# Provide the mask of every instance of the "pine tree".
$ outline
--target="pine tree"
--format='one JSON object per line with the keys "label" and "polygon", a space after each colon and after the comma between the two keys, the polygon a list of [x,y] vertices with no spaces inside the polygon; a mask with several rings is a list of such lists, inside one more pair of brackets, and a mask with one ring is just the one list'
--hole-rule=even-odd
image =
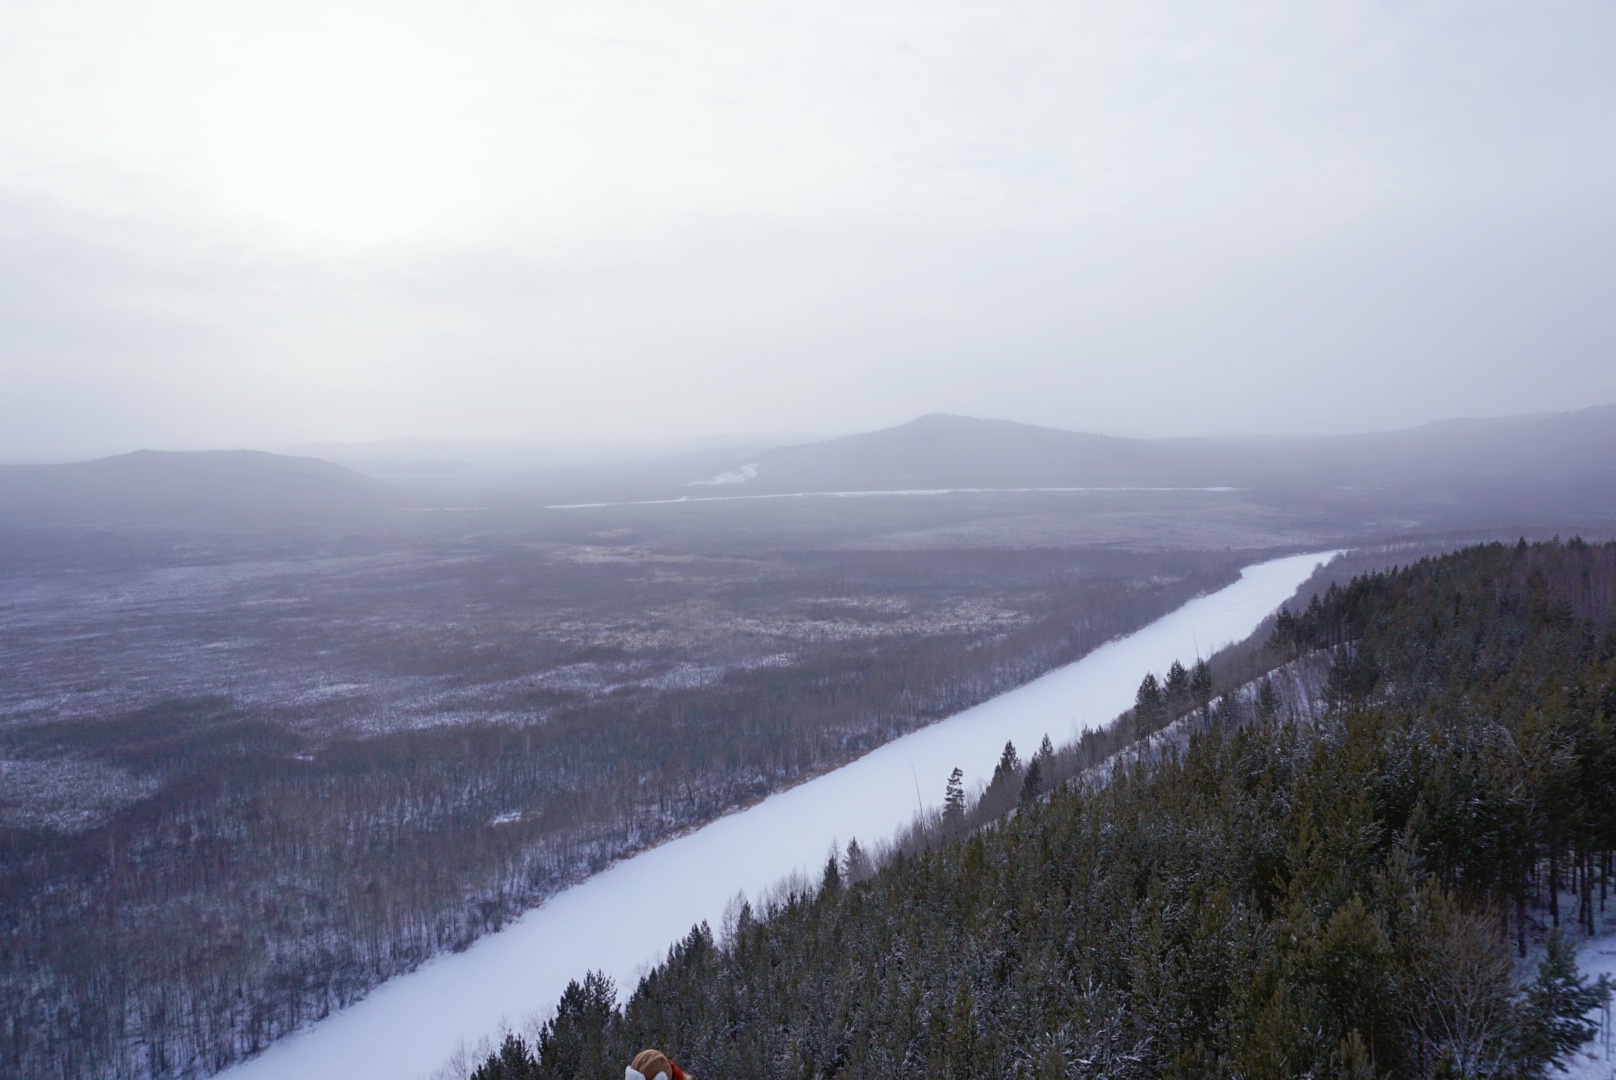
{"label": "pine tree", "polygon": [[1189,673],[1181,663],[1175,659],[1170,666],[1167,673],[1164,687],[1167,698],[1176,706],[1183,703],[1189,694],[1191,681]]}
{"label": "pine tree", "polygon": [[1546,1064],[1563,1058],[1576,1050],[1596,1033],[1600,1024],[1586,1015],[1593,1009],[1608,1002],[1611,994],[1610,984],[1603,975],[1591,986],[1577,970],[1574,951],[1555,929],[1546,940],[1546,954],[1540,964],[1538,976],[1527,989],[1524,1022],[1521,1034],[1523,1048],[1531,1059]]}
{"label": "pine tree", "polygon": [[588,972],[582,984],[572,980],[561,996],[555,1015],[540,1032],[538,1040],[538,1076],[546,1078],[567,1078],[604,1074],[610,1070],[606,1052],[607,1043],[616,1025],[616,989],[613,981],[601,972]]}
{"label": "pine tree", "polygon": [[1282,607],[1275,616],[1275,624],[1270,639],[1270,646],[1275,651],[1293,657],[1297,648],[1300,634],[1300,618],[1287,607]]}
{"label": "pine tree", "polygon": [[1256,711],[1259,718],[1264,721],[1270,721],[1278,717],[1280,705],[1280,699],[1271,679],[1264,677],[1259,684],[1256,701]]}
{"label": "pine tree", "polygon": [[1327,696],[1338,707],[1360,704],[1366,701],[1380,679],[1380,669],[1371,647],[1367,643],[1354,642],[1343,645],[1334,658],[1330,667]]}
{"label": "pine tree", "polygon": [[508,1033],[497,1053],[489,1058],[471,1074],[470,1080],[534,1080],[538,1075],[538,1067],[524,1040],[518,1035]]}
{"label": "pine tree", "polygon": [[1056,781],[1056,770],[1055,751],[1047,732],[1042,738],[1035,761],[1039,768],[1039,777],[1042,790],[1047,790]]}
{"label": "pine tree", "polygon": [[1197,708],[1206,716],[1209,710],[1214,691],[1213,677],[1208,663],[1203,659],[1197,661],[1190,679],[1190,694]]}
{"label": "pine tree", "polygon": [[843,865],[843,875],[847,884],[852,885],[867,879],[874,871],[872,860],[855,838],[848,842]]}
{"label": "pine tree", "polygon": [[952,771],[947,781],[943,811],[944,824],[950,834],[956,834],[963,827],[965,815],[965,796],[963,786],[963,771],[957,766]]}
{"label": "pine tree", "polygon": [[1041,762],[1039,757],[1034,757],[1027,768],[1018,799],[1018,806],[1024,809],[1036,803],[1043,790]]}
{"label": "pine tree", "polygon": [[990,786],[998,785],[1020,775],[1021,763],[1012,742],[1007,740],[990,782]]}
{"label": "pine tree", "polygon": [[837,853],[833,850],[828,859],[823,871],[820,888],[821,894],[833,896],[840,892],[842,882]]}
{"label": "pine tree", "polygon": [[1136,701],[1134,711],[1135,728],[1134,733],[1135,738],[1141,741],[1157,729],[1164,706],[1164,696],[1159,682],[1153,673],[1145,676],[1136,693]]}

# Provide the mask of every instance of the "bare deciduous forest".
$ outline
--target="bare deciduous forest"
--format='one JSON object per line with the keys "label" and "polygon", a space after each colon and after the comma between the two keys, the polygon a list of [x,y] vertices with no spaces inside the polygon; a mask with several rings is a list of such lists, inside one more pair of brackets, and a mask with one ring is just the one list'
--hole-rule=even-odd
{"label": "bare deciduous forest", "polygon": [[175,559],[152,549],[132,566],[12,579],[7,628],[9,722],[0,732],[7,775],[19,779],[2,806],[0,909],[4,911],[3,1056],[8,1072],[35,1077],[164,1077],[209,1074],[445,949],[460,949],[561,887],[621,857],[1024,681],[1233,578],[1240,556],[1044,550],[718,553],[460,540],[449,553],[356,551]]}

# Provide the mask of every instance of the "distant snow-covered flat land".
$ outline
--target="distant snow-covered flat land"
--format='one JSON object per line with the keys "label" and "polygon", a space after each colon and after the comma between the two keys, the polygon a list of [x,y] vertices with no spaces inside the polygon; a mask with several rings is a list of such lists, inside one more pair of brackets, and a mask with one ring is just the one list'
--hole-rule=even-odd
{"label": "distant snow-covered flat land", "polygon": [[726,904],[740,890],[754,897],[794,871],[817,872],[835,844],[884,840],[910,821],[919,807],[940,804],[947,774],[958,765],[970,785],[987,779],[1007,738],[1026,755],[1046,733],[1058,745],[1128,709],[1144,672],[1162,672],[1175,658],[1187,662],[1246,636],[1333,552],[1290,557],[1248,567],[1238,581],[1027,685],[885,745],[854,762],[614,866],[537,907],[502,932],[485,937],[463,953],[443,956],[377,989],[362,1001],[223,1074],[233,1080],[405,1080],[434,1072],[461,1045],[493,1034],[503,1020],[516,1028],[528,1014],[555,1001],[569,981],[591,970],[605,971],[627,992],[639,971],[703,919],[717,927]]}

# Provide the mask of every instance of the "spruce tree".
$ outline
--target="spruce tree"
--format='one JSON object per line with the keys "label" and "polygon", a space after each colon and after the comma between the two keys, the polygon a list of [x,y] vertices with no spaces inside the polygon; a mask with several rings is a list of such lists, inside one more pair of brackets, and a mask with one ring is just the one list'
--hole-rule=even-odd
{"label": "spruce tree", "polygon": [[840,892],[842,880],[837,853],[833,850],[824,867],[820,888],[822,894],[833,896]]}
{"label": "spruce tree", "polygon": [[1007,741],[997,764],[989,785],[996,785],[1018,776],[1021,770],[1021,764],[1012,741]]}
{"label": "spruce tree", "polygon": [[1209,664],[1202,658],[1196,662],[1190,680],[1190,694],[1197,708],[1207,715],[1214,692],[1213,678]]}
{"label": "spruce tree", "polygon": [[1525,997],[1525,1015],[1521,1033],[1522,1047],[1530,1058],[1546,1064],[1564,1057],[1585,1044],[1599,1030],[1599,1021],[1589,1018],[1588,1013],[1609,1001],[1612,988],[1604,975],[1591,985],[1577,970],[1574,950],[1566,943],[1557,929],[1547,936],[1545,955],[1539,966],[1538,976],[1528,988]]}
{"label": "spruce tree", "polygon": [[541,1029],[538,1040],[538,1075],[548,1080],[605,1074],[610,1071],[606,1044],[616,1029],[616,990],[613,981],[601,972],[588,972],[583,982],[570,982],[557,1005],[555,1016]]}
{"label": "spruce tree", "polygon": [[490,1057],[471,1074],[470,1080],[534,1080],[538,1075],[538,1066],[524,1040],[518,1035],[508,1033],[497,1053]]}
{"label": "spruce tree", "polygon": [[1175,707],[1182,705],[1189,695],[1191,683],[1190,675],[1181,662],[1175,659],[1170,666],[1167,673],[1164,688],[1166,696]]}
{"label": "spruce tree", "polygon": [[1152,672],[1145,676],[1137,690],[1134,712],[1134,737],[1141,741],[1157,729],[1164,706],[1164,697],[1160,683]]}
{"label": "spruce tree", "polygon": [[1018,806],[1024,809],[1037,801],[1043,790],[1042,772],[1040,758],[1034,757],[1027,767],[1018,799]]}
{"label": "spruce tree", "polygon": [[855,837],[847,845],[843,866],[843,876],[848,885],[855,884],[868,878],[874,869],[870,856],[864,850]]}
{"label": "spruce tree", "polygon": [[951,835],[956,834],[963,827],[965,815],[965,797],[963,785],[963,771],[957,766],[952,771],[947,781],[943,809],[943,818],[945,827]]}
{"label": "spruce tree", "polygon": [[1259,683],[1256,701],[1256,711],[1259,718],[1265,721],[1270,721],[1278,717],[1280,706],[1280,700],[1277,692],[1270,678],[1265,677]]}

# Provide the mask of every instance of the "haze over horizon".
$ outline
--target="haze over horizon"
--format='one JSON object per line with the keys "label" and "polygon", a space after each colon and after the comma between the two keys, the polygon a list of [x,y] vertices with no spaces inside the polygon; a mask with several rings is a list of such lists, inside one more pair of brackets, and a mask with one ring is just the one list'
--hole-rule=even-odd
{"label": "haze over horizon", "polygon": [[94,1],[0,7],[0,461],[81,458],[147,447],[178,449],[419,438],[502,441],[680,439],[733,431],[854,433],[941,411],[1081,430],[1147,436],[1380,431],[1451,418],[1566,411],[1616,400],[1616,274],[1614,9],[1596,3],[1356,5],[1063,5],[614,3],[532,9],[509,3],[117,5]]}
{"label": "haze over horizon", "polygon": [[1600,420],[1616,413],[1616,402],[1557,412],[1509,413],[1499,416],[1442,417],[1415,424],[1382,430],[1309,431],[1297,429],[1184,436],[1125,431],[1079,430],[997,417],[970,417],[963,414],[929,413],[871,431],[805,432],[722,432],[659,438],[500,439],[399,437],[387,439],[246,445],[224,441],[214,445],[144,445],[90,456],[62,454],[0,460],[0,466],[58,465],[121,458],[149,451],[195,453],[244,450],[336,462],[365,473],[369,464],[383,468],[382,476],[411,475],[409,467],[433,465],[519,473],[534,469],[585,467],[694,456],[703,459],[715,452],[754,453],[907,431],[936,420],[957,420],[980,429],[1008,425],[1010,429],[1127,440],[1142,444],[1209,439],[1212,445],[1268,444],[1270,440],[1297,448],[1319,438],[1323,445],[1334,445],[1334,439],[1412,435],[1473,429],[1499,433],[1538,424]]}

